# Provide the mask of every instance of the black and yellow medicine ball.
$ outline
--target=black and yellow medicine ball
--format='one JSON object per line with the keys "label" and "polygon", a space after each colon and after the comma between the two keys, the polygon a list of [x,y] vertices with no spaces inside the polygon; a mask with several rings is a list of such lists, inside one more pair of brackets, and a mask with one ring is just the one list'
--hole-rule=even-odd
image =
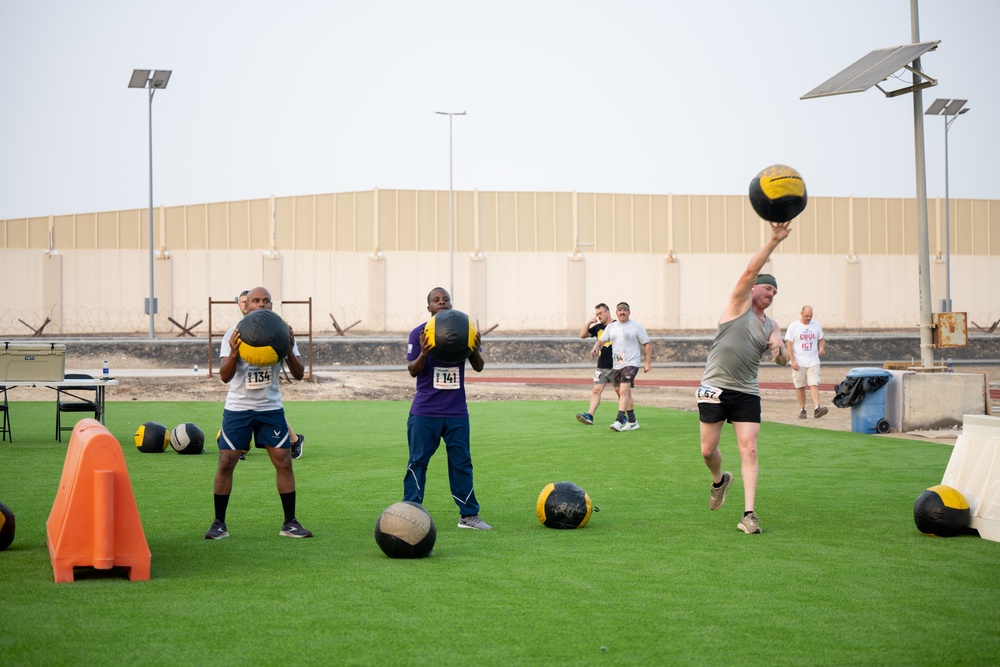
{"label": "black and yellow medicine ball", "polygon": [[388,558],[406,559],[422,558],[431,555],[436,539],[436,527],[429,513],[418,503],[407,501],[401,501],[390,506],[381,513],[376,523],[374,534],[376,542]]}
{"label": "black and yellow medicine ball", "polygon": [[951,487],[938,485],[925,490],[916,500],[914,506],[914,518],[917,529],[922,533],[941,537],[952,537],[964,533],[969,526],[971,521],[970,507],[962,493]]}
{"label": "black and yellow medicine ball", "polygon": [[751,182],[749,189],[749,198],[754,209],[761,218],[773,223],[785,223],[796,217],[805,209],[807,202],[806,186],[802,177],[795,169],[784,165],[776,164],[763,169]]}
{"label": "black and yellow medicine ball", "polygon": [[582,488],[571,482],[549,483],[542,491],[538,498],[536,505],[536,514],[540,522],[547,527],[557,529],[572,529],[585,527],[588,522],[594,509],[590,497]]}
{"label": "black and yellow medicine ball", "polygon": [[171,447],[178,453],[184,455],[194,455],[201,454],[204,450],[204,433],[198,426],[192,423],[183,423],[174,427],[171,432],[169,440]]}
{"label": "black and yellow medicine ball", "polygon": [[464,361],[469,358],[474,349],[477,330],[474,324],[466,314],[456,310],[451,309],[436,313],[430,319],[425,328],[431,346],[430,355],[439,361],[447,363],[456,363]]}
{"label": "black and yellow medicine ball", "polygon": [[277,314],[271,310],[262,309],[249,312],[238,324],[240,343],[239,352],[241,358],[251,365],[264,367],[276,365],[287,357],[291,350],[290,334],[288,324]]}
{"label": "black and yellow medicine ball", "polygon": [[170,444],[169,433],[163,424],[156,422],[145,422],[136,430],[134,438],[136,447],[140,452],[147,453],[160,453],[165,451]]}
{"label": "black and yellow medicine ball", "polygon": [[0,502],[0,551],[7,549],[14,540],[15,532],[15,517],[11,509],[4,504]]}

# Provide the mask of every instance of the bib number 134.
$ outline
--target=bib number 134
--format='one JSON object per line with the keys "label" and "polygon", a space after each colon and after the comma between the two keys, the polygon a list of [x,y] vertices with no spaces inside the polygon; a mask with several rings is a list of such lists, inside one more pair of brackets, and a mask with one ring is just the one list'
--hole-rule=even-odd
{"label": "bib number 134", "polygon": [[246,380],[245,385],[247,389],[258,389],[266,387],[271,384],[271,369],[251,366],[247,370]]}

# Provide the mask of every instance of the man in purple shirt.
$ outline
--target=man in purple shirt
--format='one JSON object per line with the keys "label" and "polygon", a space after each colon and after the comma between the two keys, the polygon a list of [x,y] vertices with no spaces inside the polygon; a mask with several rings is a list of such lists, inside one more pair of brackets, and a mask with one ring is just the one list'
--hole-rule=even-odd
{"label": "man in purple shirt", "polygon": [[[404,501],[422,503],[425,489],[427,465],[444,438],[448,462],[449,478],[452,495],[460,511],[459,528],[489,530],[493,528],[479,517],[479,505],[474,492],[472,463],[470,445],[470,427],[465,388],[465,363],[444,363],[429,355],[431,346],[424,331],[426,322],[412,330],[409,335],[406,358],[409,375],[416,378],[416,391],[407,422],[407,433],[409,448],[409,461],[404,483]],[[432,290],[427,297],[427,309],[432,315],[452,308],[450,294],[444,289],[439,287]],[[481,338],[477,332],[474,349],[468,361],[476,372],[481,372],[485,363],[480,353]]]}

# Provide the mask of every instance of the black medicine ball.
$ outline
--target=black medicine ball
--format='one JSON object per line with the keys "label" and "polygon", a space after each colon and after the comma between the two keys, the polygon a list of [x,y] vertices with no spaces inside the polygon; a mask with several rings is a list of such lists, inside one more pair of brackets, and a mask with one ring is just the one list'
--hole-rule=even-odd
{"label": "black medicine ball", "polygon": [[0,551],[7,549],[14,540],[15,532],[15,517],[11,509],[4,504],[0,502]]}
{"label": "black medicine ball", "polygon": [[796,217],[805,209],[807,202],[806,186],[800,174],[794,169],[784,165],[777,164],[766,168],[756,175],[749,185],[749,198],[754,209],[761,218],[773,223],[785,223]]}
{"label": "black medicine ball", "polygon": [[134,440],[139,451],[145,453],[160,453],[166,450],[170,443],[169,434],[166,428],[163,424],[156,422],[146,422],[139,427],[135,433]]}
{"label": "black medicine ball", "polygon": [[406,559],[421,558],[431,555],[436,539],[436,527],[429,513],[417,502],[401,501],[390,506],[381,513],[376,523],[374,534],[377,544],[387,557]]}
{"label": "black medicine ball", "polygon": [[239,351],[240,356],[251,365],[264,367],[276,365],[287,357],[291,350],[291,342],[288,324],[277,314],[271,310],[261,309],[249,313],[238,323],[239,335],[241,343]]}
{"label": "black medicine ball", "polygon": [[922,533],[941,537],[951,537],[963,534],[970,524],[971,520],[970,508],[964,496],[954,488],[942,485],[938,485],[928,489],[919,496],[914,505],[914,518],[917,529]]}
{"label": "black medicine ball", "polygon": [[198,426],[192,423],[183,423],[176,426],[170,433],[170,446],[178,453],[184,455],[192,455],[201,454],[204,450],[204,433]]}
{"label": "black medicine ball", "polygon": [[572,529],[584,527],[590,519],[593,509],[593,505],[589,496],[582,488],[571,482],[549,483],[542,491],[538,498],[536,505],[536,514],[540,522],[547,527],[558,529]]}
{"label": "black medicine ball", "polygon": [[440,361],[447,363],[459,363],[469,358],[474,349],[477,329],[466,313],[451,309],[436,313],[429,321],[425,327],[425,331],[431,344],[430,355]]}

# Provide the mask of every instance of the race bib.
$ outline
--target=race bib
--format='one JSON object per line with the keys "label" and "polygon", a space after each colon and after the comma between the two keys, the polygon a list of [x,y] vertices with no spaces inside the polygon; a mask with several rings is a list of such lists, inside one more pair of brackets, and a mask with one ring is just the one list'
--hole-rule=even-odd
{"label": "race bib", "polygon": [[624,353],[616,353],[618,354],[613,354],[613,358],[616,366],[621,365],[625,363],[625,357]]}
{"label": "race bib", "polygon": [[702,383],[696,391],[697,403],[721,403],[720,397],[723,390],[721,388],[713,387]]}
{"label": "race bib", "polygon": [[458,367],[434,367],[433,387],[436,389],[445,390],[455,390],[461,388],[460,371]]}
{"label": "race bib", "polygon": [[266,367],[249,366],[246,373],[245,387],[249,390],[255,390],[268,387],[271,383],[271,377],[272,367]]}

